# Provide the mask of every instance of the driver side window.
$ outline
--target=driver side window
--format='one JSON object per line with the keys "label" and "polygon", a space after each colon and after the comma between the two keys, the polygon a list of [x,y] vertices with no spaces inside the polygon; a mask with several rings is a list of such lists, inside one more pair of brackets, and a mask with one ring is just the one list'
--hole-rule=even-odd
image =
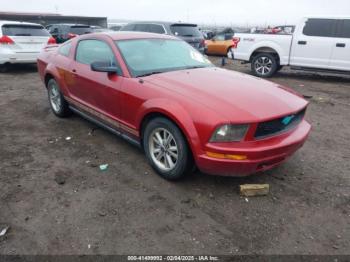
{"label": "driver side window", "polygon": [[103,41],[99,40],[92,39],[88,40],[83,40],[79,42],[77,47],[76,54],[76,61],[80,63],[90,65],[95,62],[109,62],[111,66],[117,66],[117,62],[114,54],[112,50],[108,44]]}

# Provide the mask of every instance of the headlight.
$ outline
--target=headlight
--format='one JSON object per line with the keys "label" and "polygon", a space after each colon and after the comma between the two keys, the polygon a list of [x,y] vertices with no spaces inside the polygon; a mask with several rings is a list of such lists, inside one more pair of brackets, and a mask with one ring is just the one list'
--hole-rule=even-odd
{"label": "headlight", "polygon": [[233,125],[227,124],[220,127],[215,131],[210,140],[210,142],[228,142],[241,141],[244,137],[248,130],[249,126],[250,125]]}

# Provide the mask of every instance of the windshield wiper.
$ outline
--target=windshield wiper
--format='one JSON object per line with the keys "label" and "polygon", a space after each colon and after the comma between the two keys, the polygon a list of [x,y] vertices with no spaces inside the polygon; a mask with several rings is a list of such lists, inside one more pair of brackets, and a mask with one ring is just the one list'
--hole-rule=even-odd
{"label": "windshield wiper", "polygon": [[152,75],[156,74],[165,73],[162,71],[153,71],[151,72],[146,73],[144,74],[136,76],[138,77],[143,77]]}

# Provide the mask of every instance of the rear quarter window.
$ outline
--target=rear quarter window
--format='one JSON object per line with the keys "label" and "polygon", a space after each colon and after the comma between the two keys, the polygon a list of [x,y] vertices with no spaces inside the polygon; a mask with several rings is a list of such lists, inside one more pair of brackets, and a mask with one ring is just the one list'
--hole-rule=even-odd
{"label": "rear quarter window", "polygon": [[59,48],[58,53],[64,56],[68,57],[71,49],[72,44],[73,43],[69,42],[63,45]]}
{"label": "rear quarter window", "polygon": [[36,25],[8,24],[6,24],[2,26],[2,31],[3,35],[14,36],[48,36],[50,35],[48,31],[42,26]]}
{"label": "rear quarter window", "polygon": [[303,34],[307,36],[326,37],[335,37],[336,25],[337,20],[333,19],[308,19],[308,20],[305,24],[303,31]]}

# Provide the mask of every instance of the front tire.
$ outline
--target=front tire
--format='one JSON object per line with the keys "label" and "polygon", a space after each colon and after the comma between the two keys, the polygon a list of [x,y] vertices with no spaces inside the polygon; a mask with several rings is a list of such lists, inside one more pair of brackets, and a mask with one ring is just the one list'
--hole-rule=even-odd
{"label": "front tire", "polygon": [[264,78],[268,78],[272,76],[276,71],[279,65],[277,61],[276,57],[271,54],[265,53],[260,53],[255,56],[252,60],[251,65],[251,69],[254,75],[260,77]]}
{"label": "front tire", "polygon": [[55,115],[62,118],[65,117],[69,116],[71,113],[68,104],[64,98],[64,97],[61,92],[58,84],[55,79],[50,79],[48,82],[47,87],[49,103],[52,110]]}
{"label": "front tire", "polygon": [[162,177],[168,180],[177,180],[184,177],[191,169],[193,165],[191,152],[183,135],[179,128],[173,123],[167,119],[162,117],[157,117],[148,123],[145,128],[143,138],[143,145],[146,156],[153,169]]}

